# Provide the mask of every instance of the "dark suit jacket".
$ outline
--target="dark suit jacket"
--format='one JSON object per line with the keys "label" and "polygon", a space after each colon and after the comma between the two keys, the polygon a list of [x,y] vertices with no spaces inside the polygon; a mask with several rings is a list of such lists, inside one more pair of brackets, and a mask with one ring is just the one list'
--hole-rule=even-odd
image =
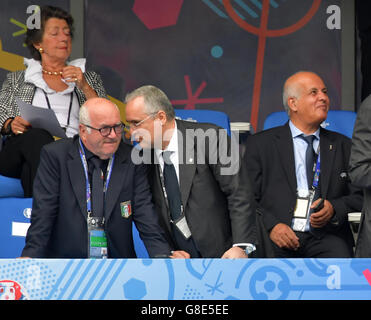
{"label": "dark suit jacket", "polygon": [[[34,184],[34,195],[31,222],[22,256],[36,257],[71,258],[86,258],[88,254],[87,210],[86,205],[86,182],[78,147],[78,135],[71,139],[63,139],[47,145],[42,149],[40,163]],[[116,153],[113,169],[106,197],[105,228],[108,244],[108,257],[113,258],[130,258],[135,257],[132,236],[132,225],[133,219],[150,256],[163,255],[169,255],[170,248],[165,239],[152,203],[150,191],[148,183],[146,166],[140,165],[134,165],[131,160],[131,147],[121,143]],[[132,214],[129,218],[122,218],[119,203],[131,200]]]}
{"label": "dark suit jacket", "polygon": [[[245,154],[249,175],[251,179],[259,209],[263,219],[262,223],[268,233],[277,223],[284,223],[290,226],[296,202],[297,187],[292,133],[287,122],[286,125],[263,131],[249,137]],[[350,246],[354,243],[347,216],[349,212],[359,211],[362,206],[362,195],[361,190],[351,185],[348,175],[348,166],[351,143],[350,139],[338,133],[320,128],[320,144],[321,164],[320,183],[321,197],[331,202],[334,208],[338,224],[328,224],[324,227],[326,231],[338,234],[345,238]]]}
{"label": "dark suit jacket", "polygon": [[[229,164],[223,165],[219,159],[215,161],[219,149],[230,148],[230,140],[225,132],[224,139],[213,138],[205,140],[205,145],[193,135],[194,130],[198,129],[204,132],[211,129],[218,134],[219,127],[209,124],[177,120],[179,135],[183,137],[183,144],[179,142],[179,155],[180,159],[179,170],[181,195],[186,218],[194,240],[202,257],[221,257],[223,253],[237,243],[255,243],[255,219],[251,204],[252,198],[252,192],[248,182],[245,165],[235,175],[221,175],[221,168],[228,168]],[[161,185],[159,172],[160,168],[158,164],[151,166],[150,177],[150,183],[154,202],[162,225],[165,231],[169,242],[173,243],[169,219],[170,215],[165,200]],[[204,164],[197,160],[198,156],[205,159]],[[177,141],[182,140],[180,136]],[[188,134],[186,137],[186,129]]]}

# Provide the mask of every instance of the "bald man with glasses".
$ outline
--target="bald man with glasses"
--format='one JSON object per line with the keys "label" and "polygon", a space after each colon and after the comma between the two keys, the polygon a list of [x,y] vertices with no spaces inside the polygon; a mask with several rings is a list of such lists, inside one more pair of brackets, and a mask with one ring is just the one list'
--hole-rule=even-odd
{"label": "bald man with glasses", "polygon": [[45,258],[136,258],[132,237],[132,223],[134,222],[151,257],[177,257],[178,252],[172,252],[158,223],[147,178],[147,171],[145,165],[135,165],[131,160],[131,146],[122,143],[122,133],[124,129],[117,106],[108,100],[101,98],[88,99],[80,109],[79,120],[79,134],[73,138],[60,140],[46,146],[42,149],[40,163],[35,180],[31,225],[27,234],[25,247],[22,253],[22,257]]}

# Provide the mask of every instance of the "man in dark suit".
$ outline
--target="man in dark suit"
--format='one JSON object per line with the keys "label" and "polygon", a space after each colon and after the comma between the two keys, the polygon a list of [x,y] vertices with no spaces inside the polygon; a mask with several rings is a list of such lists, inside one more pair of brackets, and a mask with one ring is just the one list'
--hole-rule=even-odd
{"label": "man in dark suit", "polygon": [[244,165],[239,168],[240,162],[237,141],[233,147],[224,129],[212,125],[176,120],[174,110],[167,96],[159,89],[153,86],[143,86],[126,95],[126,115],[133,141],[138,141],[143,148],[143,154],[147,154],[152,160],[150,175],[150,183],[154,202],[169,243],[176,249],[186,251],[185,257],[246,258],[248,253],[254,249],[255,237],[255,219],[251,203],[252,195]]}
{"label": "man in dark suit", "polygon": [[298,72],[286,80],[283,92],[283,101],[290,120],[285,125],[267,130],[249,137],[245,155],[249,174],[252,180],[261,220],[262,235],[267,232],[273,246],[273,255],[277,257],[351,257],[354,243],[347,216],[348,212],[359,211],[362,206],[362,193],[351,185],[347,174],[351,142],[349,138],[337,133],[321,128],[320,124],[326,119],[329,106],[329,99],[325,85],[319,76],[311,72]]}
{"label": "man in dark suit", "polygon": [[146,169],[144,165],[134,165],[131,159],[131,147],[121,142],[122,125],[118,107],[108,100],[101,98],[94,98],[88,100],[80,109],[79,135],[71,139],[63,139],[47,145],[42,150],[40,163],[34,185],[34,195],[31,222],[26,239],[26,243],[22,253],[22,257],[53,258],[136,258],[132,237],[132,225],[134,221],[151,257],[170,255],[170,248],[165,239],[157,218],[151,198]]}

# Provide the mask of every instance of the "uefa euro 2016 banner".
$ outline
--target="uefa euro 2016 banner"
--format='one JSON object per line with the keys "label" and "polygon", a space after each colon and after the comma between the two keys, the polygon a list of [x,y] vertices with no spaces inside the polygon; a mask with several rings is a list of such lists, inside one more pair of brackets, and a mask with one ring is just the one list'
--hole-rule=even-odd
{"label": "uefa euro 2016 banner", "polygon": [[371,300],[371,259],[239,259],[235,260],[205,259],[174,260],[168,259],[112,259],[102,260],[78,259],[74,260],[62,259],[0,259],[0,300],[166,300],[181,300],[185,301],[202,300],[359,300]]}

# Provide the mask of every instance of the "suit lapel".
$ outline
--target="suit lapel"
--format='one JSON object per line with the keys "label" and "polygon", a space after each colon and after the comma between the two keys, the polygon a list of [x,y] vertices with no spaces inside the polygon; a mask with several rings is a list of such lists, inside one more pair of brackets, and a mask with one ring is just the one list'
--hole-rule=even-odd
{"label": "suit lapel", "polygon": [[[112,172],[107,191],[106,195],[105,206],[105,214],[106,220],[108,220],[116,204],[122,189],[122,187],[125,183],[125,178],[127,174],[128,158],[130,157],[130,153],[126,154],[121,146],[122,141],[115,155],[114,163],[113,165]],[[123,200],[128,200],[127,198]]]}
{"label": "suit lapel", "polygon": [[178,134],[178,141],[179,163],[179,168],[180,190],[182,198],[182,203],[185,208],[186,206],[196,169],[195,159],[197,159],[197,155],[195,153],[195,149],[194,137],[189,136],[188,138],[186,135],[186,127],[184,122],[177,120]]}
{"label": "suit lapel", "polygon": [[329,185],[331,169],[332,167],[336,150],[336,141],[332,141],[326,130],[321,128],[320,131],[320,153],[321,161],[320,163],[321,167],[320,178],[320,182],[322,197],[326,197]]}
{"label": "suit lapel", "polygon": [[86,192],[86,182],[85,175],[79,152],[78,145],[78,138],[73,140],[74,142],[70,150],[69,155],[70,158],[67,161],[67,166],[72,188],[75,194],[78,203],[80,208],[80,212],[87,218]]}
{"label": "suit lapel", "polygon": [[277,148],[278,148],[278,152],[282,166],[288,181],[293,193],[296,194],[297,188],[296,176],[295,167],[295,159],[294,154],[293,141],[290,128],[287,121],[286,125],[282,126],[275,136]]}

